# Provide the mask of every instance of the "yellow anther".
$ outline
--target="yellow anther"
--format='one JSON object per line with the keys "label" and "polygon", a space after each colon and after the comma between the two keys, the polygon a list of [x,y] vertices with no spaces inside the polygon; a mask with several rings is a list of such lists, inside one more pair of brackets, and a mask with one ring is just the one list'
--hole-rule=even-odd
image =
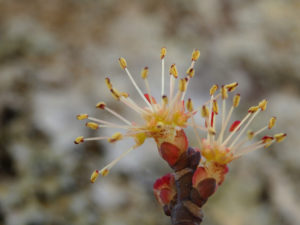
{"label": "yellow anther", "polygon": [[179,87],[178,87],[180,92],[185,92],[187,87],[187,83],[186,79],[182,78],[184,79],[180,79],[179,82]]}
{"label": "yellow anther", "polygon": [[259,102],[259,105],[258,105],[261,110],[264,111],[266,109],[267,105],[267,100],[263,99],[265,100],[261,100],[263,101]]}
{"label": "yellow anther", "polygon": [[120,100],[121,95],[116,89],[112,88],[113,89],[110,89],[112,95],[116,100]]}
{"label": "yellow anther", "polygon": [[91,178],[90,179],[91,183],[94,183],[98,177],[99,176],[99,172],[100,171],[96,170],[92,172],[94,173],[91,174]]}
{"label": "yellow anther", "polygon": [[238,86],[238,82],[235,82],[225,85],[225,89],[226,87],[229,92],[230,92],[234,91],[237,86]]}
{"label": "yellow anther", "polygon": [[109,139],[108,137],[108,142],[113,143],[115,142],[123,139],[123,135],[119,132],[114,133]]}
{"label": "yellow anther", "polygon": [[98,102],[96,105],[96,108],[105,109],[106,105],[105,102],[101,101],[102,102]]}
{"label": "yellow anther", "polygon": [[191,78],[194,76],[195,72],[196,71],[192,68],[189,68],[186,72],[187,75]]}
{"label": "yellow anther", "polygon": [[162,58],[163,60],[166,55],[167,51],[165,47],[162,47],[161,49],[160,56],[161,60]]}
{"label": "yellow anther", "polygon": [[248,139],[251,140],[252,140],[254,136],[254,132],[252,131],[248,131],[247,134]]}
{"label": "yellow anther", "polygon": [[213,107],[212,108],[214,113],[217,114],[218,114],[218,109],[219,111],[217,100],[213,100],[213,106],[212,104]]}
{"label": "yellow anther", "polygon": [[277,133],[279,134],[275,134],[274,137],[277,143],[278,141],[278,143],[284,140],[287,135],[286,133]]}
{"label": "yellow anther", "polygon": [[269,129],[273,128],[276,122],[276,117],[272,117],[269,121],[268,127]]}
{"label": "yellow anther", "polygon": [[135,135],[135,138],[136,146],[139,146],[143,144],[146,138],[147,138],[146,133],[139,133]]}
{"label": "yellow anther", "polygon": [[88,118],[88,114],[80,114],[75,117],[79,120],[83,120]]}
{"label": "yellow anther", "polygon": [[105,79],[105,82],[109,90],[112,89],[112,85],[109,78],[107,76]]}
{"label": "yellow anther", "polygon": [[211,135],[215,135],[216,133],[215,129],[211,127],[208,128],[208,133]]}
{"label": "yellow anther", "polygon": [[201,111],[201,113],[202,117],[206,118],[209,117],[209,110],[207,106],[205,105],[203,105]]}
{"label": "yellow anther", "polygon": [[249,108],[248,111],[250,113],[255,113],[258,109],[259,111],[259,106],[253,106]]}
{"label": "yellow anther", "polygon": [[193,104],[191,98],[189,98],[186,104],[187,109],[190,113],[191,112],[194,110]]}
{"label": "yellow anther", "polygon": [[86,125],[88,127],[95,130],[99,128],[99,124],[92,122],[87,122]]}
{"label": "yellow anther", "polygon": [[238,107],[238,106],[240,102],[240,94],[236,94],[233,99],[233,107],[236,107],[234,108]]}
{"label": "yellow anther", "polygon": [[109,173],[109,169],[105,168],[106,169],[102,169],[100,172],[100,173],[103,177],[108,175]]}
{"label": "yellow anther", "polygon": [[200,51],[197,49],[195,49],[192,54],[192,61],[197,61],[200,56]]}
{"label": "yellow anther", "polygon": [[218,85],[215,84],[211,86],[213,87],[210,88],[210,95],[212,96],[218,89]]}
{"label": "yellow anther", "polygon": [[74,142],[76,144],[78,144],[84,142],[84,137],[82,136],[80,136],[76,138]]}
{"label": "yellow anther", "polygon": [[126,60],[122,57],[120,58],[119,59],[119,63],[121,68],[123,69],[127,68],[127,64]]}
{"label": "yellow anther", "polygon": [[166,105],[168,104],[168,97],[165,95],[162,96],[163,104]]}
{"label": "yellow anther", "polygon": [[222,99],[227,99],[228,97],[228,93],[227,89],[223,84],[221,90]]}
{"label": "yellow anther", "polygon": [[148,71],[149,73],[148,67],[146,67],[141,71],[141,75],[142,79],[146,79],[148,76]]}
{"label": "yellow anther", "polygon": [[178,76],[178,72],[175,64],[172,64],[169,70],[170,75],[173,75],[176,79]]}

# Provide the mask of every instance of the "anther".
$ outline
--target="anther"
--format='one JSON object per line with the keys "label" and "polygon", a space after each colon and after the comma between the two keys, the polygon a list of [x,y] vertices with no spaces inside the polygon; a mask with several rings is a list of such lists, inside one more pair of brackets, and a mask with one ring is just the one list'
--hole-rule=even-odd
{"label": "anther", "polygon": [[160,56],[161,60],[162,58],[163,60],[166,55],[167,51],[165,47],[162,47],[161,49]]}
{"label": "anther", "polygon": [[74,142],[75,144],[79,144],[84,142],[84,137],[82,136],[80,136],[76,138]]}
{"label": "anther", "polygon": [[119,132],[114,133],[109,139],[108,137],[108,142],[113,143],[115,142],[123,139],[123,135]]}
{"label": "anther", "polygon": [[214,84],[210,89],[210,94],[211,96],[217,91],[218,87],[218,85]]}
{"label": "anther", "polygon": [[267,105],[267,100],[263,99],[265,100],[261,100],[263,101],[259,102],[259,105],[258,105],[261,110],[264,111],[266,109]]}
{"label": "anther", "polygon": [[116,89],[112,88],[113,89],[110,89],[112,95],[116,100],[120,100],[120,96],[121,98],[120,94]]}
{"label": "anther", "polygon": [[278,143],[284,140],[287,135],[286,133],[277,133],[279,134],[275,134],[274,137],[277,143],[278,141]]}
{"label": "anther", "polygon": [[191,98],[189,98],[186,105],[188,111],[191,112],[194,110],[193,105]]}
{"label": "anther", "polygon": [[237,86],[238,86],[238,82],[235,82],[225,85],[225,89],[226,87],[229,92],[230,92],[234,91]]}
{"label": "anther", "polygon": [[88,114],[80,114],[75,117],[79,120],[83,120],[88,118]]}
{"label": "anther", "polygon": [[125,70],[127,68],[127,64],[126,60],[122,57],[120,58],[119,59],[119,63],[121,68]]}
{"label": "anther", "polygon": [[236,107],[234,108],[238,107],[240,100],[240,94],[236,94],[233,99],[233,107]]}
{"label": "anther", "polygon": [[259,110],[260,107],[258,106],[253,106],[248,109],[248,113],[254,113]]}
{"label": "anther", "polygon": [[213,107],[212,108],[214,113],[217,114],[218,114],[219,109],[218,106],[217,100],[213,100]]}
{"label": "anther", "polygon": [[109,173],[109,169],[105,168],[106,169],[102,169],[100,172],[100,173],[103,177],[108,175]]}
{"label": "anther", "polygon": [[273,128],[276,122],[276,117],[272,117],[269,121],[268,127],[269,129]]}
{"label": "anther", "polygon": [[228,97],[228,96],[227,87],[226,89],[224,85],[222,85],[221,90],[222,99],[227,99]]}
{"label": "anther", "polygon": [[215,135],[216,133],[215,129],[211,127],[208,128],[208,133],[211,135]]}
{"label": "anther", "polygon": [[193,68],[189,68],[186,72],[186,73],[190,78],[194,77],[195,71]]}
{"label": "anther", "polygon": [[141,75],[142,79],[146,79],[148,76],[148,71],[149,73],[148,67],[146,67],[141,71]]}
{"label": "anther", "polygon": [[168,104],[168,97],[165,95],[162,96],[163,104],[166,105]]}
{"label": "anther", "polygon": [[207,118],[209,117],[209,110],[207,106],[205,105],[203,105],[201,111],[201,113],[202,117]]}
{"label": "anther", "polygon": [[101,101],[102,102],[98,102],[96,105],[96,108],[105,109],[106,105],[105,102]]}
{"label": "anther", "polygon": [[169,70],[170,75],[173,75],[175,79],[176,78],[178,77],[178,72],[175,64],[172,64]]}
{"label": "anther", "polygon": [[197,61],[200,56],[200,51],[197,49],[195,49],[192,54],[192,61]]}
{"label": "anther", "polygon": [[93,171],[93,172],[90,179],[91,183],[94,183],[98,177],[99,176],[99,172],[100,171],[97,170]]}
{"label": "anther", "polygon": [[105,82],[109,90],[112,89],[112,85],[109,78],[107,76],[105,79]]}
{"label": "anther", "polygon": [[263,137],[261,138],[263,139],[261,139],[263,143],[267,143],[271,142],[274,138],[271,136],[267,136],[267,135]]}
{"label": "anther", "polygon": [[185,92],[187,87],[187,83],[186,79],[180,79],[179,83],[179,87],[178,87],[180,92]]}
{"label": "anther", "polygon": [[247,134],[248,139],[251,140],[252,140],[254,136],[254,132],[252,131],[248,131]]}
{"label": "anther", "polygon": [[99,124],[92,122],[87,122],[86,125],[88,127],[95,130],[99,128]]}

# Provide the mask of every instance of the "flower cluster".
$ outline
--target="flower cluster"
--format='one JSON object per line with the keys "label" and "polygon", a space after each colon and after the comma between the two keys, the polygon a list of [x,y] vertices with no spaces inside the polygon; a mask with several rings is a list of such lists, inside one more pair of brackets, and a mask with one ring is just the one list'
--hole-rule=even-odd
{"label": "flower cluster", "polygon": [[[85,114],[77,115],[77,120],[88,120],[86,126],[92,129],[96,129],[105,127],[123,129],[124,133],[118,132],[109,137],[98,137],[86,138],[82,136],[76,138],[74,143],[78,144],[86,141],[101,140],[106,140],[111,143],[127,138],[132,138],[136,142],[133,146],[103,168],[92,173],[91,182],[95,181],[100,174],[105,177],[114,165],[131,151],[142,145],[147,138],[153,138],[157,145],[158,150],[162,158],[175,170],[176,174],[169,174],[157,180],[154,186],[155,195],[159,202],[164,206],[168,205],[178,194],[175,187],[177,172],[185,169],[188,165],[184,159],[188,154],[189,145],[184,129],[191,127],[197,140],[197,146],[193,149],[191,154],[199,153],[201,157],[192,173],[192,186],[203,199],[207,199],[223,181],[228,170],[229,163],[245,154],[260,148],[266,148],[275,142],[281,142],[286,136],[285,132],[272,135],[261,135],[264,131],[273,129],[277,117],[272,117],[262,128],[254,131],[248,129],[251,124],[258,114],[266,110],[267,104],[266,100],[259,101],[257,105],[251,106],[242,120],[232,120],[232,115],[240,102],[240,94],[234,94],[230,108],[226,105],[230,94],[235,91],[238,85],[236,82],[220,86],[214,84],[210,89],[210,99],[200,107],[194,108],[191,98],[185,100],[185,95],[189,84],[195,73],[194,66],[200,55],[199,50],[194,50],[191,57],[191,63],[182,79],[179,79],[179,73],[174,63],[169,68],[169,90],[166,92],[165,65],[166,48],[162,48],[160,53],[161,65],[161,92],[159,98],[154,97],[148,81],[149,68],[145,67],[141,72],[141,77],[144,81],[146,92],[142,91],[131,74],[124,58],[119,59],[120,67],[126,73],[140,97],[144,100],[145,106],[138,105],[126,92],[117,90],[109,78],[105,78],[106,85],[114,98],[122,104],[128,107],[142,119],[142,124],[127,119],[107,106],[105,102],[96,103],[97,108],[107,111],[120,120],[123,124],[98,119]],[[202,126],[196,117],[203,117]]]}

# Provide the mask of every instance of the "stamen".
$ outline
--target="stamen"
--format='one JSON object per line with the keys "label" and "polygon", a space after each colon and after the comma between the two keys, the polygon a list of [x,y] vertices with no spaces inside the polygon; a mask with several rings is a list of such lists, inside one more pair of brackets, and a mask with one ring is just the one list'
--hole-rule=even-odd
{"label": "stamen", "polygon": [[210,92],[211,97],[218,89],[218,85],[215,84],[211,87]]}
{"label": "stamen", "polygon": [[263,111],[266,109],[267,105],[267,100],[263,99],[265,100],[261,100],[263,101],[259,102],[259,105],[258,105],[262,112]]}
{"label": "stamen", "polygon": [[146,89],[148,93],[150,101],[149,101],[151,104],[151,108],[154,109],[154,107],[152,107],[154,104],[153,100],[151,99],[153,99],[151,94],[150,87],[147,77],[148,77],[148,67],[146,67],[142,70],[141,75],[141,76],[145,83]]}
{"label": "stamen", "polygon": [[136,83],[132,76],[127,67],[127,63],[125,59],[121,57],[122,58],[119,58],[120,65],[122,69],[124,69],[128,76],[135,88],[142,98],[146,103],[151,110],[152,110],[151,104],[149,103]]}
{"label": "stamen", "polygon": [[105,103],[104,102],[100,102],[96,104],[96,108],[103,109],[107,111],[121,120],[130,126],[132,125],[132,123],[119,114],[113,110],[107,107]]}
{"label": "stamen", "polygon": [[109,90],[112,89],[112,85],[109,78],[107,76],[105,79],[105,82]]}
{"label": "stamen", "polygon": [[209,116],[209,110],[207,106],[205,105],[203,105],[202,108],[201,112],[201,116],[204,118],[208,118]]}
{"label": "stamen", "polygon": [[165,71],[164,66],[165,66],[164,59],[166,54],[166,50],[167,51],[165,47],[163,47],[162,49],[161,47],[161,52],[160,56],[162,64],[162,69],[161,73],[162,77],[162,85],[161,94],[163,97],[164,93],[164,69]]}
{"label": "stamen", "polygon": [[170,76],[170,100],[174,99],[173,98],[174,86],[174,80],[175,82],[174,78],[175,80],[178,76],[178,72],[175,64],[172,64],[169,70]]}
{"label": "stamen", "polygon": [[195,72],[194,68],[189,68],[186,72],[186,74],[190,77],[188,78],[193,78],[195,73]]}
{"label": "stamen", "polygon": [[213,112],[217,115],[218,115],[219,107],[218,109],[218,104],[216,100],[213,100],[213,108],[212,106]]}
{"label": "stamen", "polygon": [[191,98],[189,98],[186,104],[187,109],[189,112],[193,112],[194,108],[193,109],[193,104]]}
{"label": "stamen", "polygon": [[[237,142],[240,137],[244,132],[250,124],[254,119],[256,116],[260,111],[256,111],[252,116],[247,123],[243,128],[235,139],[232,143],[229,148],[230,148]],[[237,131],[240,126],[240,124],[237,129],[234,130]]]}
{"label": "stamen", "polygon": [[108,165],[101,169],[99,173],[103,176],[106,176],[109,172],[112,167],[122,159],[129,153],[137,147],[135,146],[132,147],[123,153],[117,158],[110,163]]}

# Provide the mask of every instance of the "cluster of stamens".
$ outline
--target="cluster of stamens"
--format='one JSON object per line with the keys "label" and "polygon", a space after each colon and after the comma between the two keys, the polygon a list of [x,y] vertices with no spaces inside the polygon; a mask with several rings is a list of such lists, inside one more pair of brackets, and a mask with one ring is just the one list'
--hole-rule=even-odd
{"label": "cluster of stamens", "polygon": [[[140,96],[145,102],[145,106],[138,105],[134,100],[130,98],[128,93],[118,91],[112,84],[110,78],[105,78],[105,83],[112,95],[115,99],[128,107],[142,119],[143,123],[132,122],[107,106],[103,101],[96,104],[96,108],[107,111],[121,121],[123,124],[114,123],[92,117],[86,114],[81,114],[77,116],[77,120],[88,120],[86,126],[92,129],[105,128],[116,128],[125,130],[125,133],[116,132],[112,136],[94,137],[86,138],[82,136],[76,138],[74,142],[77,144],[87,141],[102,140],[106,140],[111,143],[127,138],[133,138],[135,142],[133,146],[122,154],[116,159],[100,170],[95,170],[91,177],[91,182],[95,181],[99,174],[106,176],[114,165],[131,151],[142,145],[147,138],[153,138],[158,144],[164,142],[173,142],[177,131],[188,126],[192,127],[196,137],[202,155],[208,162],[212,162],[220,164],[226,164],[246,153],[250,152],[262,147],[269,147],[272,143],[282,141],[286,135],[282,133],[271,136],[264,136],[258,141],[245,147],[247,142],[267,129],[271,129],[275,125],[276,118],[272,117],[267,125],[257,131],[248,131],[248,135],[244,139],[239,140],[259,112],[266,110],[267,101],[263,100],[256,106],[250,107],[245,117],[240,121],[234,121],[230,127],[228,136],[225,139],[225,134],[233,112],[235,108],[239,106],[240,95],[236,94],[233,98],[233,103],[228,113],[226,111],[226,100],[228,97],[228,92],[233,92],[239,84],[237,82],[221,86],[219,94],[216,94],[219,88],[217,85],[213,85],[210,90],[210,100],[200,108],[194,109],[192,101],[190,97],[185,103],[184,100],[190,79],[195,75],[194,65],[200,55],[199,50],[194,50],[192,54],[190,67],[186,70],[186,75],[178,81],[178,87],[176,92],[175,86],[178,75],[178,71],[175,64],[172,64],[169,69],[169,92],[167,96],[165,89],[165,64],[166,48],[162,48],[160,56],[161,62],[161,92],[160,96],[161,100],[157,101],[152,95],[148,79],[149,70],[146,66],[141,72],[141,77],[144,81],[145,85],[146,93],[144,94],[136,83],[127,66],[127,61],[123,58],[119,58],[119,62],[121,69],[125,71],[131,82]],[[221,126],[217,136],[216,121],[216,117],[219,113],[218,99],[222,99],[221,122]],[[204,126],[199,126],[196,122],[194,117],[199,111],[206,122]],[[199,130],[207,132],[206,138],[200,138]]]}

